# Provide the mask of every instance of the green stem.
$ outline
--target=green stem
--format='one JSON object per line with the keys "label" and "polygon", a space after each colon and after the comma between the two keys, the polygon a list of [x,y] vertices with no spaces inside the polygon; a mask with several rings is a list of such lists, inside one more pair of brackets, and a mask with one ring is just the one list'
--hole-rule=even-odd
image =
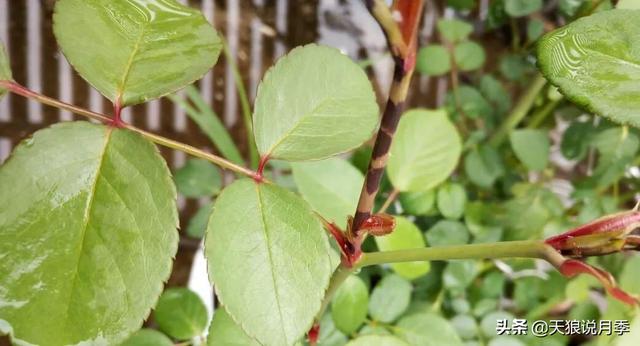
{"label": "green stem", "polygon": [[508,258],[546,258],[548,246],[541,240],[533,240],[531,241],[515,241],[492,243],[460,245],[422,248],[380,252],[364,253],[361,258],[356,264],[357,268],[373,265],[388,263],[443,260],[466,259],[485,259]]}
{"label": "green stem", "polygon": [[545,119],[556,109],[563,99],[562,98],[557,100],[551,101],[547,103],[541,108],[532,114],[531,119],[528,125],[528,128],[534,129],[544,122]]}
{"label": "green stem", "polygon": [[[223,158],[201,150],[192,146],[148,132],[138,128],[130,124],[124,124],[122,127],[137,133],[143,137],[157,144],[170,148],[184,152],[191,155],[211,162],[221,167],[247,176],[251,178],[263,181],[256,172],[231,162]],[[14,93],[37,101],[43,104],[51,106],[78,114],[100,122],[109,124],[112,123],[112,119],[106,115],[94,112],[51,98],[28,89],[16,82],[4,80],[0,82],[0,87],[4,88]]]}
{"label": "green stem", "polygon": [[222,37],[223,50],[227,62],[231,68],[234,78],[234,82],[239,98],[242,110],[243,121],[247,137],[247,144],[249,152],[251,167],[255,169],[258,167],[259,161],[259,155],[257,149],[253,130],[252,115],[249,99],[240,73],[235,59],[229,50],[226,40]]}
{"label": "green stem", "polygon": [[529,87],[519,99],[511,112],[490,140],[490,144],[494,146],[499,146],[508,135],[524,118],[532,107],[537,96],[546,84],[546,80],[539,72]]}
{"label": "green stem", "polygon": [[332,276],[329,285],[327,289],[319,311],[316,315],[315,320],[318,324],[337,290],[342,284],[355,270],[355,268],[348,268],[341,264],[335,271]]}

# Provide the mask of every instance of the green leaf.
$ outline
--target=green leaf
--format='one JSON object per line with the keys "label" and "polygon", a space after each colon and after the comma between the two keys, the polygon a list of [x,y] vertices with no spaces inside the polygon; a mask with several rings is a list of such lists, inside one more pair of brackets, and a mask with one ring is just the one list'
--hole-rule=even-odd
{"label": "green leaf", "polygon": [[409,305],[413,287],[407,280],[395,274],[391,274],[385,276],[375,287],[372,292],[369,302],[369,314],[377,321],[387,323],[393,322],[405,312]]}
{"label": "green leaf", "polygon": [[[479,118],[488,119],[493,113],[493,109],[489,103],[476,88],[464,85],[460,87],[455,91],[453,90],[448,93],[446,101],[448,110],[457,117]],[[454,93],[457,93],[457,101]]]}
{"label": "green leaf", "polygon": [[331,304],[331,315],[334,323],[337,328],[346,335],[350,335],[354,332],[365,322],[367,314],[367,307],[369,300],[368,289],[364,282],[357,276],[351,275],[345,281],[336,291]]}
{"label": "green leaf", "polygon": [[222,183],[222,177],[218,168],[208,161],[200,159],[189,159],[186,164],[175,172],[174,178],[178,192],[185,196],[194,198],[210,196],[219,193]]}
{"label": "green leaf", "polygon": [[366,74],[360,67],[336,49],[312,44],[292,49],[289,54],[282,58],[267,73],[259,87],[255,103],[254,128],[257,147],[262,156],[292,161],[312,160],[326,158],[355,148],[371,137],[378,121],[378,108],[372,87]]}
{"label": "green leaf", "polygon": [[186,288],[171,288],[164,291],[155,307],[154,318],[160,329],[168,335],[179,340],[185,340],[202,334],[207,327],[208,317],[207,309],[198,295],[194,292]]}
{"label": "green leaf", "polygon": [[169,96],[170,99],[184,110],[191,120],[195,122],[201,130],[211,141],[222,156],[235,163],[243,166],[245,163],[237,147],[227,129],[218,116],[202,97],[199,91],[193,85],[189,85],[184,90],[188,100],[192,102],[193,106],[183,99],[174,94]]}
{"label": "green leaf", "polygon": [[527,24],[527,37],[530,42],[535,42],[544,32],[544,23],[542,20],[536,19],[531,19]]}
{"label": "green leaf", "polygon": [[504,311],[495,311],[487,314],[482,318],[480,326],[481,330],[486,337],[492,337],[496,335],[496,328],[498,320],[505,320],[512,321],[515,317],[508,312]]}
{"label": "green leaf", "polygon": [[0,281],[1,293],[0,318],[12,325],[16,338],[33,344],[64,345],[86,342],[117,344],[139,328],[162,291],[163,283],[170,275],[172,259],[178,246],[176,193],[166,164],[152,144],[133,132],[82,122],[61,123],[37,132],[18,146],[11,157],[0,169],[0,257]]}
{"label": "green leaf", "polygon": [[401,119],[396,133],[396,137],[391,146],[388,164],[388,171],[389,177],[394,187],[401,191],[423,191],[428,190],[440,184],[452,173],[458,162],[461,152],[461,140],[457,130],[448,118],[446,112],[442,110],[432,111],[421,109],[407,111]]}
{"label": "green leaf", "polygon": [[435,203],[436,195],[435,190],[426,190],[428,191],[409,192],[400,194],[399,199],[401,203],[402,207],[406,213],[413,215],[426,215],[432,210]]}
{"label": "green leaf", "polygon": [[417,71],[428,76],[437,76],[442,75],[450,71],[451,65],[450,56],[448,51],[443,45],[433,44],[421,48],[418,53],[416,64]]}
{"label": "green leaf", "polygon": [[430,245],[435,247],[439,246],[456,245],[460,245],[468,243],[470,236],[468,231],[464,224],[457,221],[445,220],[439,221],[427,231],[426,236]]}
{"label": "green leaf", "polygon": [[514,54],[507,54],[502,57],[499,65],[499,69],[502,74],[509,80],[514,81],[519,81],[523,82],[525,76],[533,70],[533,66],[527,61],[525,56],[518,55]]}
{"label": "green leaf", "polygon": [[437,197],[437,203],[439,211],[445,217],[449,219],[458,219],[463,215],[467,199],[466,191],[462,185],[453,183],[443,185],[438,188]]}
{"label": "green leaf", "polygon": [[466,40],[473,31],[472,25],[468,23],[461,20],[455,19],[444,19],[437,22],[437,28],[440,33],[444,39],[452,43],[455,43]]}
{"label": "green leaf", "polygon": [[497,79],[490,75],[483,75],[480,81],[480,86],[479,86],[481,94],[490,102],[494,105],[496,109],[499,114],[504,114],[511,109],[511,97],[507,91],[501,83]]}
{"label": "green leaf", "polygon": [[640,1],[636,0],[621,0],[617,2],[616,8],[621,9],[640,9]]}
{"label": "green leaf", "polygon": [[[10,80],[13,78],[12,77],[9,60],[6,52],[4,46],[0,40],[0,80]],[[4,88],[0,88],[0,100],[2,97],[6,92]]]}
{"label": "green leaf", "polygon": [[378,346],[410,346],[404,341],[394,336],[388,335],[365,335],[352,340],[345,346],[369,346],[373,345]]}
{"label": "green leaf", "polygon": [[341,332],[336,328],[330,313],[325,313],[320,322],[320,332],[318,338],[318,346],[344,346],[347,342],[347,337]]}
{"label": "green leaf", "polygon": [[570,124],[563,134],[561,145],[561,152],[567,159],[574,160],[582,160],[586,155],[594,135],[595,129],[592,123],[575,121]]}
{"label": "green leaf", "polygon": [[478,262],[473,260],[453,260],[448,263],[443,274],[443,285],[448,289],[454,291],[454,294],[460,294],[472,283],[479,271],[478,266]]}
{"label": "green leaf", "polygon": [[539,65],[544,76],[560,90],[568,99],[592,112],[609,118],[615,122],[640,126],[640,100],[637,96],[640,91],[640,40],[638,36],[640,29],[640,23],[637,19],[640,15],[639,10],[612,10],[600,12],[577,20],[568,25],[547,34],[539,41],[538,50]]}
{"label": "green leaf", "polygon": [[441,317],[432,313],[418,313],[402,318],[397,324],[397,334],[409,343],[413,345],[430,346],[462,346],[463,344],[455,330],[448,321]]}
{"label": "green leaf", "polygon": [[515,17],[520,17],[528,15],[541,9],[543,4],[542,0],[505,0],[505,10],[510,16]]}
{"label": "green leaf", "polygon": [[452,325],[457,332],[460,337],[465,340],[474,339],[478,336],[479,330],[478,325],[476,321],[472,316],[468,315],[458,315],[453,317],[450,321]]}
{"label": "green leaf", "polygon": [[526,129],[512,131],[509,135],[511,145],[517,157],[529,170],[536,171],[541,171],[547,166],[550,148],[550,142],[546,132],[542,130]]}
{"label": "green leaf", "polygon": [[505,203],[507,232],[504,233],[507,240],[517,240],[532,239],[540,236],[544,226],[552,217],[561,215],[564,209],[561,202],[555,194],[547,189],[536,185],[519,183],[512,188],[515,197]]}
{"label": "green leaf", "polygon": [[260,344],[253,339],[251,339],[231,317],[223,306],[217,308],[214,314],[209,331],[207,342],[207,346],[217,346],[221,345],[228,346],[259,346]]}
{"label": "green leaf", "polygon": [[494,184],[497,179],[504,175],[505,171],[501,158],[495,149],[490,146],[486,145],[470,151],[464,159],[464,165],[465,173],[472,182],[480,187],[489,188]]}
{"label": "green leaf", "polygon": [[343,229],[346,225],[347,217],[355,211],[364,179],[362,173],[347,161],[339,158],[331,158],[327,160],[292,164],[294,181],[303,197],[312,207],[316,211],[328,220],[334,222]]}
{"label": "green leaf", "polygon": [[470,71],[475,70],[481,68],[484,64],[486,58],[484,50],[482,46],[475,42],[470,41],[466,41],[457,44],[454,49],[454,56],[456,63],[458,67],[461,71]]}
{"label": "green leaf", "polygon": [[144,1],[140,0],[127,1],[121,0],[61,0],[56,2],[54,17],[54,33],[63,53],[83,78],[114,103],[118,101],[124,106],[140,103],[169,94],[197,80],[215,64],[222,46],[221,41],[213,28],[199,11],[173,0]]}
{"label": "green leaf", "polygon": [[209,202],[204,204],[189,221],[186,231],[186,234],[190,237],[200,239],[204,237],[209,219],[212,211],[213,206],[213,202]]}
{"label": "green leaf", "polygon": [[[385,236],[375,237],[376,243],[380,251],[389,251],[407,249],[422,248],[426,245],[421,231],[410,221],[403,217],[395,216],[396,226],[393,232]],[[406,263],[395,263],[391,264],[391,268],[398,274],[403,277],[411,280],[419,277],[427,273],[430,268],[430,262],[408,262]]]}
{"label": "green leaf", "polygon": [[320,306],[331,275],[338,262],[337,254],[331,248],[325,230],[307,203],[298,196],[283,188],[269,184],[257,184],[250,180],[244,179],[235,182],[224,190],[217,198],[209,224],[205,244],[205,252],[209,265],[209,274],[220,300],[234,320],[238,321],[245,332],[251,337],[266,345],[292,345],[308,331]]}
{"label": "green leaf", "polygon": [[119,346],[173,346],[172,340],[162,333],[152,329],[142,329],[136,332],[125,341]]}

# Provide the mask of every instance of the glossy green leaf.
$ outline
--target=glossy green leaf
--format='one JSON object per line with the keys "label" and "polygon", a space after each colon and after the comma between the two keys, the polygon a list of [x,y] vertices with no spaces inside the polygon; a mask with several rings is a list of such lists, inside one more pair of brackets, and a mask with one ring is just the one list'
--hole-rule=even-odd
{"label": "glossy green leaf", "polygon": [[480,68],[484,65],[486,57],[484,49],[481,45],[475,42],[470,41],[466,41],[457,44],[454,49],[454,58],[456,63],[458,67],[461,71],[470,71],[475,70]]}
{"label": "glossy green leaf", "polygon": [[174,178],[178,192],[185,196],[194,198],[214,195],[219,192],[222,184],[222,177],[218,168],[208,161],[200,159],[189,159],[186,164],[175,172]]}
{"label": "glossy green leaf", "polygon": [[378,108],[372,87],[366,74],[360,67],[336,49],[310,44],[293,50],[268,71],[258,89],[253,120],[257,147],[262,156],[292,161],[298,161],[320,159],[353,149],[371,137],[378,121]]}
{"label": "glossy green leaf", "polygon": [[465,156],[464,165],[465,173],[473,183],[481,187],[488,188],[492,186],[498,178],[504,175],[505,171],[501,158],[495,149],[491,146],[485,145],[471,151]]}
{"label": "glossy green leaf", "polygon": [[437,28],[440,33],[444,39],[452,43],[456,43],[467,39],[473,30],[472,25],[468,23],[461,20],[455,19],[444,19],[437,22]]}
{"label": "glossy green leaf", "polygon": [[186,288],[171,288],[163,292],[155,308],[154,314],[154,318],[160,329],[168,335],[179,340],[185,340],[202,334],[207,327],[208,317],[207,309],[199,296],[194,292]]}
{"label": "glossy green leaf", "polygon": [[331,158],[327,160],[292,164],[293,176],[299,191],[312,208],[325,218],[335,223],[344,230],[347,222],[347,216],[353,214],[356,208],[364,178],[361,172],[347,161],[339,158]]}
{"label": "glossy green leaf", "polygon": [[402,207],[406,213],[413,215],[424,215],[429,213],[433,208],[435,204],[436,196],[435,190],[428,190],[426,191],[411,192],[401,193],[399,197]]}
{"label": "glossy green leaf", "polygon": [[421,48],[418,53],[416,64],[417,71],[425,75],[434,76],[442,75],[450,71],[451,65],[451,59],[448,51],[443,45],[433,44]]}
{"label": "glossy green leaf", "polygon": [[[419,248],[425,247],[425,241],[421,232],[413,223],[405,218],[395,216],[396,226],[393,232],[385,236],[375,237],[376,244],[381,251],[389,251],[406,249]],[[408,279],[414,279],[427,273],[430,268],[430,262],[409,262],[405,263],[395,263],[391,264],[392,269],[401,276]]]}
{"label": "glossy green leaf", "polygon": [[331,304],[331,315],[336,328],[347,335],[353,334],[365,321],[367,314],[367,307],[369,300],[368,289],[364,282],[357,276],[351,275],[345,281],[336,291]]}
{"label": "glossy green leaf", "polygon": [[460,137],[457,130],[448,118],[446,112],[442,110],[432,111],[421,109],[409,111],[403,115],[398,126],[395,138],[391,146],[388,164],[388,175],[395,188],[401,191],[423,191],[428,190],[442,183],[454,170],[460,157],[462,147]]}
{"label": "glossy green leaf", "polygon": [[440,220],[427,231],[426,236],[430,246],[437,246],[460,245],[465,244],[470,240],[469,232],[465,226],[465,225],[457,221],[445,220]]}
{"label": "glossy green leaf", "polygon": [[550,142],[547,134],[544,130],[524,129],[512,131],[509,135],[511,146],[519,160],[530,170],[535,171],[541,171],[547,166],[550,149]]}
{"label": "glossy green leaf", "polygon": [[56,39],[64,54],[80,75],[114,103],[119,100],[122,105],[132,105],[169,94],[197,80],[214,65],[221,50],[221,42],[214,29],[200,12],[173,0],[59,0],[56,4],[53,20]]}
{"label": "glossy green leaf", "polygon": [[462,185],[453,183],[443,185],[438,188],[437,197],[437,205],[440,212],[443,216],[449,219],[458,219],[463,215],[467,199],[466,191]]}
{"label": "glossy green leaf", "polygon": [[346,344],[346,346],[373,346],[371,345],[380,346],[410,346],[405,341],[394,336],[388,335],[364,335],[366,336],[361,336],[353,340]]}
{"label": "glossy green leaf", "polygon": [[207,346],[259,346],[260,344],[256,341],[248,336],[237,323],[233,320],[224,307],[219,307],[215,310],[209,331],[207,342]]}
{"label": "glossy green leaf", "polygon": [[395,274],[391,274],[385,276],[375,287],[372,292],[369,302],[368,312],[374,320],[385,323],[393,322],[405,312],[409,305],[413,286],[405,279]]}
{"label": "glossy green leaf", "polygon": [[404,339],[411,345],[432,346],[461,346],[463,345],[455,330],[449,322],[443,318],[433,313],[416,313],[403,318],[397,323],[397,334]]}
{"label": "glossy green leaf", "polygon": [[16,338],[33,344],[60,345],[87,343],[117,344],[140,327],[162,291],[163,283],[170,275],[172,259],[178,246],[176,195],[167,166],[153,145],[133,132],[82,122],[70,122],[56,125],[36,133],[17,147],[11,157],[0,169],[0,260],[0,320],[6,320],[13,328]]}
{"label": "glossy green leaf", "polygon": [[513,17],[520,17],[528,15],[541,9],[543,4],[542,0],[504,0],[506,13]]}
{"label": "glossy green leaf", "polygon": [[173,342],[167,336],[160,332],[152,329],[141,329],[128,338],[124,343],[120,344],[120,346],[174,346]]}
{"label": "glossy green leaf", "polygon": [[209,224],[205,244],[205,252],[209,265],[209,274],[220,300],[229,313],[248,335],[266,345],[292,345],[308,331],[318,310],[333,271],[338,262],[337,253],[331,248],[325,230],[307,203],[295,194],[283,188],[269,184],[259,184],[247,179],[237,181],[225,189],[217,198]]}
{"label": "glossy green leaf", "polygon": [[571,101],[597,114],[605,116],[618,123],[629,123],[635,126],[640,126],[640,100],[637,96],[640,91],[640,40],[637,35],[640,31],[639,10],[613,10],[600,12],[580,19],[546,35],[539,41],[538,50],[539,65],[543,74],[552,83]]}
{"label": "glossy green leaf", "polygon": [[[4,46],[0,40],[0,80],[11,80],[12,76],[10,67],[10,63],[6,52]],[[0,100],[6,92],[4,89],[0,87]]]}

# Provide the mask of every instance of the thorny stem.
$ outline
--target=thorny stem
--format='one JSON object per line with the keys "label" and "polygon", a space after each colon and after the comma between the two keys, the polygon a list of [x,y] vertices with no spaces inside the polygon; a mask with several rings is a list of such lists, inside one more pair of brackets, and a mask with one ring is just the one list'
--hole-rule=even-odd
{"label": "thorny stem", "polygon": [[[54,99],[38,93],[26,88],[18,83],[12,81],[0,80],[0,87],[4,88],[14,93],[37,101],[43,104],[70,111],[108,125],[124,128],[137,133],[143,137],[157,144],[170,148],[184,152],[191,155],[211,162],[221,167],[249,177],[255,179],[259,178],[261,181],[265,181],[258,173],[249,169],[228,161],[225,159],[192,146],[148,132],[129,124],[111,118],[105,115],[88,110]],[[118,107],[113,108],[117,113]]]}
{"label": "thorny stem", "polygon": [[394,1],[394,9],[399,11],[403,21],[399,26],[391,11],[383,0],[368,0],[364,2],[368,9],[378,22],[385,34],[395,61],[395,68],[393,78],[393,83],[390,89],[388,101],[382,117],[380,128],[377,135],[352,225],[352,230],[349,236],[355,243],[356,254],[354,254],[355,259],[359,255],[362,236],[359,231],[362,223],[370,217],[379,188],[383,172],[387,162],[390,146],[402,112],[415,65],[416,43],[416,36],[418,20],[422,11],[423,1]]}

